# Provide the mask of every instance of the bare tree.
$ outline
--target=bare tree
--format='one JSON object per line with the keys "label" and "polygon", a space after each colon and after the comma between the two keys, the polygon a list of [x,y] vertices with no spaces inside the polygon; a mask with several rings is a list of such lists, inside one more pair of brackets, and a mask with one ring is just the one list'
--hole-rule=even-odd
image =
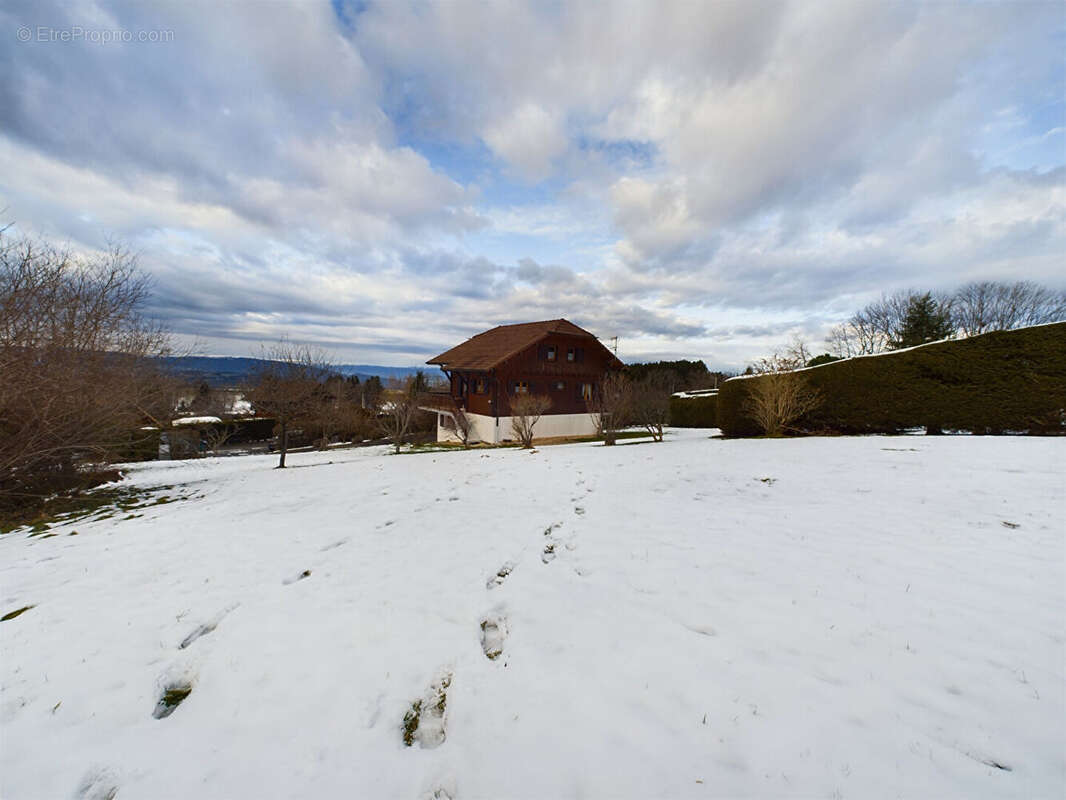
{"label": "bare tree", "polygon": [[826,341],[831,353],[839,357],[847,357],[884,352],[890,347],[891,342],[900,340],[909,311],[917,300],[928,294],[932,299],[939,314],[949,314],[953,301],[951,296],[940,293],[927,293],[909,289],[885,295],[870,303],[847,320],[831,330]]}
{"label": "bare tree", "polygon": [[649,432],[655,441],[663,441],[664,429],[669,419],[669,398],[675,387],[671,374],[659,371],[650,373],[632,387],[631,413],[633,421]]}
{"label": "bare tree", "polygon": [[986,281],[966,284],[957,291],[953,298],[952,313],[955,327],[968,337],[995,330],[1005,330],[1066,320],[1066,291],[1055,291],[1030,281],[1021,281],[1011,284]]}
{"label": "bare tree", "polygon": [[551,401],[549,396],[523,393],[515,395],[510,401],[511,413],[511,428],[515,439],[521,443],[523,448],[531,448],[534,434],[534,428],[542,415],[548,411],[551,406]]}
{"label": "bare tree", "polygon": [[418,385],[414,377],[409,377],[404,383],[403,388],[398,390],[390,390],[381,406],[378,421],[381,432],[393,445],[397,454],[400,452],[401,446],[406,440],[416,413],[418,409]]}
{"label": "bare tree", "polygon": [[228,443],[231,438],[238,430],[237,426],[226,422],[219,424],[214,424],[208,427],[205,431],[206,444],[209,451],[215,453]]}
{"label": "bare tree", "polygon": [[361,407],[359,384],[347,380],[339,374],[332,374],[318,386],[312,397],[306,411],[300,418],[299,423],[305,430],[314,432],[316,444],[319,450],[325,450],[335,437],[361,430],[364,426],[364,413]]}
{"label": "bare tree", "polygon": [[616,443],[618,432],[628,424],[632,401],[631,380],[621,371],[611,371],[606,374],[589,403],[590,409],[597,428],[597,433],[604,438],[604,444],[610,446]]}
{"label": "bare tree", "polygon": [[322,390],[322,386],[330,372],[327,358],[320,350],[283,340],[262,354],[263,362],[247,395],[258,413],[275,419],[278,428],[279,468],[285,468],[289,434],[294,423],[307,418]]}
{"label": "bare tree", "polygon": [[789,342],[784,349],[784,356],[794,363],[797,369],[806,366],[813,356],[806,341],[798,334],[793,334]]}
{"label": "bare tree", "polygon": [[25,506],[52,492],[86,485],[93,480],[85,464],[112,461],[138,442],[138,429],[149,424],[162,428],[172,415],[178,383],[162,369],[159,358],[171,352],[168,333],[140,313],[150,291],[149,279],[137,269],[135,256],[117,246],[99,254],[82,256],[31,240],[6,238],[0,235],[0,505]]}

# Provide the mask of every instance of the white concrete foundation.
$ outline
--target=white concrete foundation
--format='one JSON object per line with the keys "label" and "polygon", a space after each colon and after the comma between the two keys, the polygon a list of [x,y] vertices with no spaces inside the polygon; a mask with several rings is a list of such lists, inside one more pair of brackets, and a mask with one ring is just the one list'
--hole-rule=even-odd
{"label": "white concrete foundation", "polygon": [[[577,436],[588,436],[596,433],[596,423],[593,414],[546,414],[539,419],[533,429],[535,439]],[[510,416],[497,418],[473,413],[466,415],[471,425],[470,442],[495,444],[514,440]],[[453,422],[450,416],[437,412],[437,442],[457,442],[461,441],[455,432]]]}

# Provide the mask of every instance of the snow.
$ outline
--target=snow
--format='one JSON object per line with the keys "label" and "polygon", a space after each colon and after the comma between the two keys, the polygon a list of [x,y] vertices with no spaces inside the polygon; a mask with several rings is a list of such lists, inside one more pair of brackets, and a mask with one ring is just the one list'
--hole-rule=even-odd
{"label": "snow", "polygon": [[391,455],[382,447],[291,454],[285,471],[266,455],[133,466],[128,483],[188,499],[140,509],[141,517],[62,524],[50,539],[19,532],[0,536],[0,614],[34,606],[0,625],[0,797],[19,798],[272,798],[1061,797],[1066,780],[1064,684],[1064,440],[1047,438],[893,437],[725,440],[678,429],[665,442]]}
{"label": "snow", "polygon": [[184,417],[175,419],[171,422],[173,427],[186,426],[204,425],[220,423],[222,420],[216,416],[193,416],[191,417]]}

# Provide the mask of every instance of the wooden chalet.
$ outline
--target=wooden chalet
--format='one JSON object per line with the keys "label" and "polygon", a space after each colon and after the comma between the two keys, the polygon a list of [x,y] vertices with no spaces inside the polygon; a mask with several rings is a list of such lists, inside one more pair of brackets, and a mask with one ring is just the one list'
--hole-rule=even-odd
{"label": "wooden chalet", "polygon": [[622,362],[591,333],[564,319],[499,326],[479,334],[426,362],[440,367],[450,381],[450,396],[445,403],[436,402],[431,409],[438,413],[438,440],[454,439],[454,414],[450,414],[448,406],[462,410],[471,424],[472,440],[497,443],[511,438],[510,399],[519,394],[535,394],[549,397],[552,405],[536,427],[538,438],[592,434],[596,428],[589,404],[607,370],[623,368]]}

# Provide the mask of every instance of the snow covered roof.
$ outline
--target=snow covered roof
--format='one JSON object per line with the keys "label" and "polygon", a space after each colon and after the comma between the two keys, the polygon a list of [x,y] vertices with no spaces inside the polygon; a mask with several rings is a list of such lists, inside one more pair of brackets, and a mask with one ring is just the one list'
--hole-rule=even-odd
{"label": "snow covered roof", "polygon": [[193,417],[185,417],[176,419],[172,421],[172,426],[176,427],[181,426],[189,426],[213,424],[222,422],[221,418],[214,416],[197,416]]}
{"label": "snow covered roof", "polygon": [[712,396],[716,396],[718,393],[718,389],[700,389],[696,390],[681,391],[671,394],[672,397],[683,399],[687,399]]}

